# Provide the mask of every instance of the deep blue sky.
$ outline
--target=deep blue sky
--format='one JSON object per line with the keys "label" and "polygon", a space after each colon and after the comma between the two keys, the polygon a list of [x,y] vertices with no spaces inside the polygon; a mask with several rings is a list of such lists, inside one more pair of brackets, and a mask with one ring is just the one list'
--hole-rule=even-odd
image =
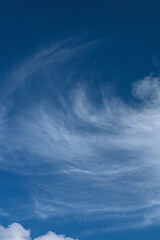
{"label": "deep blue sky", "polygon": [[82,240],[127,240],[158,239],[160,235],[159,221],[160,217],[159,196],[159,162],[160,154],[158,146],[160,125],[159,120],[160,87],[159,80],[160,56],[160,4],[158,0],[124,1],[90,0],[82,1],[74,0],[18,1],[6,1],[0,4],[0,62],[1,102],[0,119],[1,123],[0,136],[1,143],[0,148],[0,225],[5,227],[14,222],[18,222],[26,229],[31,228],[32,238],[39,236],[51,231]]}

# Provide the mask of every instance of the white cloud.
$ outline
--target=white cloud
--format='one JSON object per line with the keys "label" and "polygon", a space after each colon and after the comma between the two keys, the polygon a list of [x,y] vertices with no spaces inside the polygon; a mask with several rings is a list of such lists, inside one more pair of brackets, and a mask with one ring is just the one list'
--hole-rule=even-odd
{"label": "white cloud", "polygon": [[[105,217],[113,218],[115,213],[117,217],[129,218],[136,222],[138,218],[141,219],[141,225],[154,224],[157,220],[157,216],[154,218],[155,209],[159,208],[159,198],[160,194],[159,189],[160,177],[159,179],[160,167],[159,162],[160,152],[159,148],[160,136],[159,132],[160,128],[159,94],[160,90],[159,85],[158,78],[147,77],[143,80],[136,83],[133,90],[136,97],[141,97],[142,101],[135,107],[127,105],[118,98],[107,99],[107,95],[103,100],[103,104],[101,108],[96,108],[87,95],[87,91],[82,88],[76,89],[75,93],[70,96],[71,105],[66,107],[64,113],[54,106],[47,103],[39,103],[17,118],[16,129],[19,134],[13,138],[12,147],[20,151],[28,152],[32,156],[38,156],[38,162],[34,162],[27,157],[23,163],[25,168],[26,163],[31,169],[35,163],[39,167],[38,174],[50,175],[49,180],[44,182],[40,179],[38,183],[35,182],[35,193],[34,197],[35,201],[36,213],[42,217],[65,214],[78,214],[91,215],[97,217]],[[16,171],[22,171],[15,168],[19,165],[18,157],[12,165]],[[50,167],[46,169],[40,167],[42,163]],[[156,96],[153,88],[157,91]],[[23,170],[23,166],[21,162],[20,163]]]}
{"label": "white cloud", "polygon": [[9,224],[8,228],[6,228],[2,226],[0,226],[0,239],[7,240],[28,240],[32,239],[30,237],[30,231],[23,228],[20,224],[16,223],[14,223],[10,225]]}
{"label": "white cloud", "polygon": [[[6,228],[2,226],[0,226],[0,240],[31,240],[30,230],[26,230],[23,226],[17,223],[13,223]],[[55,233],[50,231],[46,234],[33,239],[34,240],[74,240],[73,238],[67,237],[64,235],[58,235]]]}
{"label": "white cloud", "polygon": [[[105,218],[113,219],[118,218],[124,220],[120,223],[124,226],[159,224],[160,210],[160,193],[159,189],[160,179],[160,150],[159,146],[160,138],[160,77],[149,76],[133,84],[132,92],[136,101],[130,105],[124,102],[119,98],[102,94],[101,106],[97,107],[91,99],[86,88],[81,86],[76,88],[72,86],[69,90],[62,88],[57,98],[51,99],[49,94],[42,97],[36,101],[32,97],[27,105],[25,96],[21,95],[22,102],[26,103],[25,108],[14,112],[8,120],[3,113],[1,123],[5,123],[2,128],[3,136],[0,167],[8,171],[17,172],[21,174],[30,175],[32,186],[30,192],[34,201],[35,214],[42,218],[60,215],[76,215],[94,219]],[[14,95],[14,91],[24,82],[33,81],[35,71],[38,79],[42,76],[38,71],[52,63],[64,61],[73,57],[82,49],[77,46],[73,49],[64,42],[34,56],[13,73],[9,80],[15,79],[6,94],[6,99],[10,95]],[[53,76],[48,75],[48,67],[45,79],[47,83]],[[53,238],[55,233],[47,233]],[[48,92],[53,89],[47,88]],[[88,47],[85,44],[82,48]],[[3,109],[7,109],[6,104]],[[7,154],[7,158],[2,157]]]}
{"label": "white cloud", "polygon": [[64,235],[57,235],[56,233],[52,232],[48,232],[46,235],[42,236],[39,237],[34,239],[35,240],[73,240],[73,238],[67,237]]}

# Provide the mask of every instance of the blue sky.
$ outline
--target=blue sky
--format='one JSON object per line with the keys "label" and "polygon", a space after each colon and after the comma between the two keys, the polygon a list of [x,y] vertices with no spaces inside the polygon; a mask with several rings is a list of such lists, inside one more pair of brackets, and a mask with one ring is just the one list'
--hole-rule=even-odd
{"label": "blue sky", "polygon": [[159,163],[160,153],[159,147],[160,137],[160,79],[159,74],[160,64],[159,1],[70,1],[5,1],[0,8],[0,30],[1,34],[0,43],[0,79],[1,83],[0,96],[0,240],[99,240],[158,239],[160,235],[159,223],[160,219],[160,167]]}

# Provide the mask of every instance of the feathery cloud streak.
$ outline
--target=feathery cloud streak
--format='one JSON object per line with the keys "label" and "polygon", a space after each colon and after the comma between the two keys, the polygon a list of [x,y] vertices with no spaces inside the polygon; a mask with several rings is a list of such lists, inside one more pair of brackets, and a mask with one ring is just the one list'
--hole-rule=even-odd
{"label": "feathery cloud streak", "polygon": [[[56,96],[52,97],[40,96],[37,101],[30,95],[30,102],[26,104],[20,85],[29,80],[31,87],[26,88],[29,94],[34,81],[41,77],[41,68],[45,69],[49,63],[49,68],[56,67],[55,62],[65,62],[76,56],[77,52],[88,46],[78,47],[73,52],[71,47],[62,44],[53,50],[52,48],[37,55],[30,60],[12,74],[11,79],[16,79],[6,96],[12,100],[12,108],[4,104],[7,113],[14,107],[14,99],[15,90],[20,89],[20,98],[26,106],[26,111],[20,108],[13,113],[10,118],[3,117],[4,124],[2,137],[5,139],[1,145],[1,157],[0,168],[21,174],[30,175],[32,181],[31,194],[34,200],[36,214],[43,218],[58,215],[83,215],[93,219],[106,218],[113,219],[121,219],[121,224],[127,226],[158,224],[160,213],[159,170],[160,172],[159,162],[160,152],[159,148],[160,136],[160,112],[159,108],[160,98],[160,88],[159,77],[149,76],[133,84],[132,94],[137,100],[134,105],[128,105],[119,98],[102,94],[101,107],[92,102],[87,90],[87,80],[83,79],[84,84],[78,85],[72,84],[69,89],[61,89]],[[47,83],[53,77],[43,72],[43,77]],[[56,71],[56,77],[62,76]],[[70,71],[70,81],[72,75]],[[46,89],[50,91],[48,85]]]}

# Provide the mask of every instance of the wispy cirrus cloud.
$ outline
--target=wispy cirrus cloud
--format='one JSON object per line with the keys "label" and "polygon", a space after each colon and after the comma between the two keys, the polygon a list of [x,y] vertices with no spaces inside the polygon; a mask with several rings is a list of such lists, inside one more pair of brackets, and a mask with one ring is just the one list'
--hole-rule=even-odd
{"label": "wispy cirrus cloud", "polygon": [[[159,162],[160,152],[159,148],[160,136],[160,112],[159,108],[160,98],[160,77],[149,76],[133,84],[132,95],[135,100],[134,104],[128,104],[117,97],[102,93],[101,104],[97,107],[96,100],[92,102],[85,77],[83,80],[83,84],[70,84],[69,88],[58,88],[58,85],[48,85],[45,89],[48,94],[43,94],[34,99],[32,95],[33,82],[42,77],[41,68],[45,69],[50,64],[50,68],[55,68],[55,62],[70,61],[70,58],[76,57],[78,52],[91,45],[84,45],[72,48],[68,46],[68,42],[64,42],[33,57],[11,75],[11,79],[17,79],[7,96],[12,95],[11,117],[7,118],[5,130],[5,141],[1,144],[2,148],[0,167],[5,170],[30,176],[31,185],[29,189],[34,203],[35,214],[42,218],[57,216],[66,216],[70,215],[95,219],[110,219],[110,226],[113,221],[119,221],[119,227],[138,226],[146,226],[159,223],[160,196],[159,187]],[[19,99],[24,102],[25,110],[21,106],[12,113],[14,106],[14,99],[15,89],[19,89]],[[46,83],[53,77],[47,69],[47,74],[43,72],[43,77]],[[28,82],[32,83],[26,88],[20,88],[21,83]],[[56,72],[56,78],[62,81],[60,72]],[[27,91],[30,101],[26,101],[27,97],[23,93]],[[69,71],[70,81],[73,83],[72,75]],[[56,87],[58,94],[54,95]],[[51,90],[54,96],[50,95]]]}
{"label": "wispy cirrus cloud", "polygon": [[[159,193],[158,189],[159,183],[159,157],[160,153],[158,149],[159,137],[159,100],[155,96],[149,95],[150,100],[144,98],[142,102],[136,107],[128,106],[118,99],[103,99],[104,105],[98,110],[90,101],[84,89],[76,89],[76,93],[70,96],[71,105],[65,111],[61,111],[57,108],[47,103],[40,103],[19,116],[16,121],[17,125],[16,131],[19,131],[19,135],[13,137],[16,151],[29,153],[29,157],[24,160],[23,165],[20,161],[23,170],[27,164],[32,168],[33,164],[38,165],[38,174],[46,175],[45,181],[35,179],[35,195],[36,211],[40,216],[45,217],[52,215],[70,214],[99,215],[112,217],[112,213],[121,218],[122,212],[126,218],[133,215],[133,218],[142,218],[142,224],[155,223],[154,214],[155,209],[159,208]],[[153,86],[160,81],[156,78],[146,78],[135,85],[133,91],[135,96],[141,97],[147,94],[148,88],[147,84],[153,82]],[[14,163],[17,168],[19,163],[17,156]],[[44,165],[48,166],[46,169],[39,166]],[[38,156],[38,162],[36,157],[33,162],[33,156]],[[153,88],[149,87],[152,93]],[[142,88],[141,95],[139,89]]]}

